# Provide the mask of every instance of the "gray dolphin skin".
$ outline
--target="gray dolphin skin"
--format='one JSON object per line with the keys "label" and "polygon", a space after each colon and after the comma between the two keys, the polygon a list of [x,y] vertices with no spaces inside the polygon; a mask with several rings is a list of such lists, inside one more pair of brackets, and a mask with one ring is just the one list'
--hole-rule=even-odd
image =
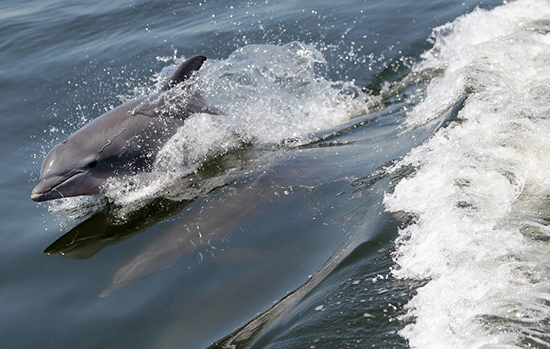
{"label": "gray dolphin skin", "polygon": [[65,140],[53,148],[45,157],[40,172],[41,182],[32,190],[31,199],[36,202],[83,195],[99,194],[101,186],[108,177],[136,173],[151,170],[157,153],[167,140],[171,138],[189,116],[196,113],[220,114],[217,110],[209,105],[198,93],[192,93],[186,88],[175,88],[178,84],[189,79],[194,71],[198,71],[206,59],[205,55],[195,55],[184,61],[158,93],[151,96],[142,97],[119,106],[93,120],[72,134]]}

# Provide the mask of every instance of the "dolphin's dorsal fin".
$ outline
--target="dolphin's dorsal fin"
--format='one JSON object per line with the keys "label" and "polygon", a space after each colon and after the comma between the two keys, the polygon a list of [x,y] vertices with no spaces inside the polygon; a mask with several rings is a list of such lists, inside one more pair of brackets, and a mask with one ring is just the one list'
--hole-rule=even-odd
{"label": "dolphin's dorsal fin", "polygon": [[161,92],[166,91],[189,78],[194,71],[198,71],[201,67],[204,62],[207,58],[202,55],[194,55],[185,60],[178,68],[173,74],[167,83],[162,87]]}

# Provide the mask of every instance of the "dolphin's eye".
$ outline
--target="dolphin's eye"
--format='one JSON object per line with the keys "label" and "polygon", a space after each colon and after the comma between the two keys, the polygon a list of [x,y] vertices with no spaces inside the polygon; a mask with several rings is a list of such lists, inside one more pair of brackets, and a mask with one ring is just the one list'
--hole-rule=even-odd
{"label": "dolphin's eye", "polygon": [[93,168],[96,167],[96,166],[98,162],[97,160],[93,160],[95,161],[91,161],[88,165],[89,168]]}

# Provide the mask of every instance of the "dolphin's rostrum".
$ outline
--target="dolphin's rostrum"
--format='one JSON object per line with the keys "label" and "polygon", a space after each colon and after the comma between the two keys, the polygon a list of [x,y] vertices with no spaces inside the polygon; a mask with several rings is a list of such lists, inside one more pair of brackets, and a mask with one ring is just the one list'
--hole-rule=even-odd
{"label": "dolphin's rostrum", "polygon": [[32,191],[31,200],[42,201],[74,196],[96,194],[100,192],[100,187],[110,176],[136,173],[151,170],[157,153],[167,140],[174,135],[178,127],[182,126],[186,118],[195,113],[203,113],[218,114],[215,108],[210,107],[201,96],[187,89],[173,88],[189,78],[193,72],[199,70],[206,58],[200,54],[184,60],[158,94],[142,97],[124,104],[98,117],[75,132],[49,152],[44,159],[40,173],[41,181]]}

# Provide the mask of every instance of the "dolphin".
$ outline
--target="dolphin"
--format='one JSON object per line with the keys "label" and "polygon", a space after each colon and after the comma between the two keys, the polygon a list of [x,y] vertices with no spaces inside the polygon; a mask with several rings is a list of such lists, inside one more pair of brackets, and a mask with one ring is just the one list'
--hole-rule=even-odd
{"label": "dolphin", "polygon": [[49,151],[43,162],[40,173],[40,183],[32,190],[31,199],[37,202],[74,196],[98,194],[101,186],[108,178],[113,176],[138,173],[151,170],[157,153],[189,116],[196,113],[221,114],[211,106],[197,93],[186,87],[176,88],[181,83],[189,79],[194,72],[199,70],[207,57],[200,55],[195,55],[185,60],[178,68],[158,93],[136,99],[121,105],[98,117],[82,127]]}

